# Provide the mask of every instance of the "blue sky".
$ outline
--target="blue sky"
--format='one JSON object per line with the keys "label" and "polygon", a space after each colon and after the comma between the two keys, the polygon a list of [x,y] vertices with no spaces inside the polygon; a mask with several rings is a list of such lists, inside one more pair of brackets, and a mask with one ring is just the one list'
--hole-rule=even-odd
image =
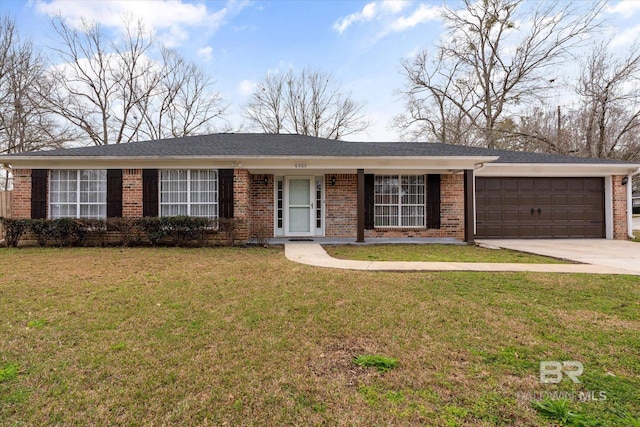
{"label": "blue sky", "polygon": [[[310,68],[332,73],[343,89],[365,105],[364,110],[372,124],[368,131],[348,138],[354,140],[398,140],[397,131],[388,128],[391,118],[402,111],[402,100],[393,92],[402,87],[405,81],[401,71],[401,59],[410,57],[423,48],[432,48],[443,30],[438,12],[444,3],[440,1],[301,1],[225,1],[193,2],[176,0],[160,1],[1,0],[0,13],[15,18],[21,35],[32,38],[37,46],[50,46],[54,44],[50,20],[57,14],[72,24],[83,18],[96,21],[117,36],[123,14],[142,18],[158,40],[178,50],[186,57],[197,62],[217,79],[217,88],[231,105],[227,118],[236,127],[242,123],[241,108],[247,101],[252,88],[269,71]],[[608,32],[615,35],[615,44],[620,50],[637,40],[640,33],[640,0],[610,1],[602,17],[607,19]],[[447,2],[448,7],[457,7],[457,2]],[[583,1],[578,1],[577,8],[588,4]]]}

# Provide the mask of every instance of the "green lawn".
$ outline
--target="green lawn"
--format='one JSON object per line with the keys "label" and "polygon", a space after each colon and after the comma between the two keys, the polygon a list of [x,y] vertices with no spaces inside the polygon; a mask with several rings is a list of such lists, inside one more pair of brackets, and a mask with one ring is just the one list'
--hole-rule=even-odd
{"label": "green lawn", "polygon": [[564,261],[548,257],[505,249],[490,249],[472,245],[429,244],[425,245],[402,244],[397,245],[328,245],[323,247],[333,257],[341,259],[363,260],[368,261],[413,261],[436,262],[478,262],[501,263],[566,263]]}
{"label": "green lawn", "polygon": [[[606,401],[569,402],[569,408],[602,425],[629,425],[640,412],[640,285],[636,277],[518,273],[376,273],[315,268],[286,261],[281,249],[88,248],[0,250],[0,425],[472,425],[555,425],[532,407],[530,393],[586,390],[606,393]],[[582,383],[540,384],[538,366],[544,360],[576,360],[584,364]],[[354,365],[353,357],[362,355],[387,356],[365,360],[397,361],[397,366],[387,369]]]}

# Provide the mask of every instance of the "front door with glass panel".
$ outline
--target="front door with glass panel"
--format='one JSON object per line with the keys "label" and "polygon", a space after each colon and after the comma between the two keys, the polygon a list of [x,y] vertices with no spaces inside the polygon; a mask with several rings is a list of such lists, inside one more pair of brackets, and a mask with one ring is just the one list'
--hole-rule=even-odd
{"label": "front door with glass panel", "polygon": [[314,189],[315,179],[312,177],[287,177],[285,183],[286,183],[285,196],[285,233],[289,236],[313,236],[315,233],[314,210],[314,198],[315,194]]}

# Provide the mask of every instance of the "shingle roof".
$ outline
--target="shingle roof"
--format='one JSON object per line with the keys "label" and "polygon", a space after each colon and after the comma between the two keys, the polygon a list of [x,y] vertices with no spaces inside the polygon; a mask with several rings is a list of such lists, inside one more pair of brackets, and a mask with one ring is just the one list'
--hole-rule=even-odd
{"label": "shingle roof", "polygon": [[315,157],[459,157],[500,156],[496,163],[585,163],[589,164],[616,163],[628,163],[619,161],[502,150],[496,150],[438,143],[402,142],[357,142],[339,141],[292,134],[222,133],[213,134],[100,146],[82,147],[23,153],[18,153],[2,156],[9,161],[11,157],[168,157],[176,156],[211,157],[285,157],[289,156],[302,157],[308,156]]}

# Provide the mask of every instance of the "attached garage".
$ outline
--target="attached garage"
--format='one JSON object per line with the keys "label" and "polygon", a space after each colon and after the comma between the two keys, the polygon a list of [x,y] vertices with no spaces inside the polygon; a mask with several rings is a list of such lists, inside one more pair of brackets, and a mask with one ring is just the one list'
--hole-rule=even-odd
{"label": "attached garage", "polygon": [[600,177],[476,177],[475,187],[476,197],[476,238],[604,238],[606,233],[605,216],[604,178]]}

